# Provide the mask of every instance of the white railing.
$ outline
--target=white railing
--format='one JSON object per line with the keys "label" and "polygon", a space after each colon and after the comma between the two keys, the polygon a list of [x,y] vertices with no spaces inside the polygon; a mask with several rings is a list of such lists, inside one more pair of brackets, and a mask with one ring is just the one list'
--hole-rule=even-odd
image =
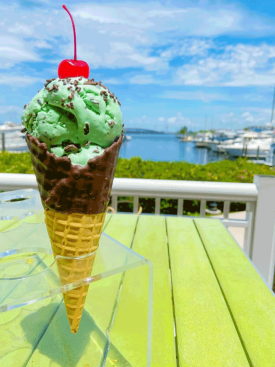
{"label": "white railing", "polygon": [[[274,234],[275,216],[275,177],[269,176],[255,176],[254,182],[250,184],[244,183],[205,182],[191,181],[159,180],[116,178],[114,180],[112,192],[112,206],[117,213],[119,197],[133,197],[133,212],[137,213],[139,209],[139,198],[155,198],[155,214],[160,215],[160,200],[169,198],[178,200],[177,216],[182,216],[184,205],[184,200],[200,200],[200,216],[205,218],[206,212],[206,205],[207,201],[218,201],[224,203],[222,221],[228,227],[243,227],[245,230],[244,249],[247,254],[252,260],[268,284],[272,286],[273,282],[275,258],[275,238]],[[14,190],[26,188],[32,188],[37,189],[37,183],[34,175],[22,174],[0,174],[0,190]],[[246,202],[246,218],[243,220],[229,219],[229,214],[230,202]]]}

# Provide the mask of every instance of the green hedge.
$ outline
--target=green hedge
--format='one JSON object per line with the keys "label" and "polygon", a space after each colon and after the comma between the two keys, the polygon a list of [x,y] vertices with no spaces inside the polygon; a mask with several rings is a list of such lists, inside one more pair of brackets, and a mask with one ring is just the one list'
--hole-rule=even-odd
{"label": "green hedge", "polygon": [[[179,180],[209,181],[226,182],[235,182],[252,183],[254,174],[275,175],[275,170],[267,166],[251,163],[246,159],[240,158],[235,161],[226,160],[202,165],[193,164],[185,162],[162,162],[144,161],[137,157],[129,159],[125,159],[119,158],[116,171],[116,177],[154,179]],[[2,152],[0,155],[0,172],[13,173],[33,173],[30,156],[29,153],[14,153]],[[166,214],[177,214],[177,204],[176,200],[169,199],[161,200],[161,213]],[[199,202],[196,200],[186,200],[184,203],[184,214],[197,214],[199,210]],[[148,198],[140,198],[140,204],[143,208],[143,212],[150,213],[154,212],[154,199]],[[119,211],[132,211],[133,203],[125,202],[118,205]],[[245,204],[243,203],[231,203],[230,211],[245,210]],[[222,203],[218,203],[218,208],[222,209]],[[128,201],[132,198],[121,198],[123,200]]]}

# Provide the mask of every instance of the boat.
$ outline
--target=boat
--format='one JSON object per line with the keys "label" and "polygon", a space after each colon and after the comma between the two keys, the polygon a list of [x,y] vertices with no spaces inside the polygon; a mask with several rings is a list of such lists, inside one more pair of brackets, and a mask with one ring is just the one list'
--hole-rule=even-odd
{"label": "boat", "polygon": [[270,147],[272,143],[272,138],[266,138],[264,139],[253,139],[249,141],[245,140],[245,138],[243,142],[236,142],[232,144],[224,145],[223,149],[229,156],[236,157],[243,156],[251,158],[265,158],[270,149]]}
{"label": "boat", "polygon": [[209,148],[211,141],[212,143],[212,139],[213,135],[212,134],[207,132],[208,133],[198,133],[195,140],[195,146],[198,148]]}
{"label": "boat", "polygon": [[132,139],[132,137],[128,135],[124,135],[123,137],[123,141],[127,141],[128,139],[128,141]]}

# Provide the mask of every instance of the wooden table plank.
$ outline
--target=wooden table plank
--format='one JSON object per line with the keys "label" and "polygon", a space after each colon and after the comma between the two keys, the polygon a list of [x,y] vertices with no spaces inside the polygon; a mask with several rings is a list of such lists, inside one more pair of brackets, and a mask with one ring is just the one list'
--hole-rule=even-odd
{"label": "wooden table plank", "polygon": [[194,224],[191,219],[183,218],[167,218],[168,238],[171,267],[176,326],[179,364],[183,367],[249,367],[248,362],[224,299]]}
{"label": "wooden table plank", "polygon": [[[175,343],[173,328],[173,315],[171,295],[168,254],[166,239],[166,235],[165,218],[158,216],[140,216],[138,221],[136,233],[133,246],[133,250],[152,261],[154,272],[154,293],[153,316],[152,364],[151,367],[158,367],[163,366],[168,367],[176,366]],[[124,320],[124,314],[134,317],[135,312],[139,313],[139,308],[147,307],[147,300],[140,294],[141,299],[138,298],[140,289],[146,285],[148,281],[146,274],[141,277],[137,278],[136,273],[132,270],[126,273],[121,294],[121,297],[116,317],[116,322],[120,322],[125,331],[127,330],[127,324]],[[129,298],[129,292],[136,296],[136,305],[133,314],[127,313],[127,298]],[[133,340],[144,336],[138,334],[134,335],[134,330],[128,330],[133,338],[132,349],[136,348],[136,342]],[[134,365],[140,366],[137,359]]]}
{"label": "wooden table plank", "polygon": [[225,297],[250,359],[252,367],[275,367],[275,299],[274,295],[265,284],[251,263],[221,222],[218,220],[197,219],[195,222]]}

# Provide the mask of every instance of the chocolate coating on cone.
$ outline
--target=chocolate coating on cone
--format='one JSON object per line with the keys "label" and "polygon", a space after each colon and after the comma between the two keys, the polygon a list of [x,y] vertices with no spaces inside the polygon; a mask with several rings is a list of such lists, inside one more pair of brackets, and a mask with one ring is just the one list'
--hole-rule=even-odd
{"label": "chocolate coating on cone", "polygon": [[43,206],[56,212],[67,213],[97,214],[105,212],[110,198],[111,191],[119,150],[123,139],[123,135],[99,156],[90,159],[85,166],[73,165],[68,157],[56,157],[54,153],[49,152],[45,143],[39,141],[37,138],[27,134],[26,139],[31,156],[34,169]]}

